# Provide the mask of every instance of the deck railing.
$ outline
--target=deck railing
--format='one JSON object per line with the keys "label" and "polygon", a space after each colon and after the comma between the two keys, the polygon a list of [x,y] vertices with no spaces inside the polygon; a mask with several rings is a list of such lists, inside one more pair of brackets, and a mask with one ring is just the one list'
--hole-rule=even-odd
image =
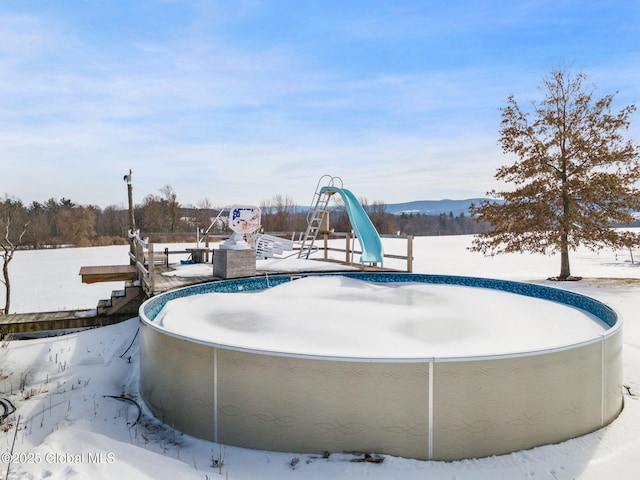
{"label": "deck railing", "polygon": [[153,244],[146,239],[140,237],[137,232],[130,235],[131,249],[129,253],[131,264],[136,266],[138,279],[143,290],[148,295],[152,295],[154,291],[154,268],[155,262]]}
{"label": "deck railing", "polygon": [[[130,235],[131,248],[129,253],[131,264],[136,266],[138,279],[143,290],[151,297],[155,292],[155,283],[154,279],[156,266],[168,264],[168,255],[188,252],[188,250],[182,251],[170,251],[164,247],[161,251],[154,250],[154,243],[148,240],[153,237],[164,237],[176,235],[187,238],[189,234],[176,234],[158,233],[146,234],[143,238],[138,231]],[[340,252],[344,255],[338,255],[345,260],[339,260],[351,265],[356,265],[355,256],[363,253],[355,248],[355,237],[350,233],[322,233],[322,245],[318,245],[318,250],[323,252],[323,259],[330,260],[330,252]],[[413,235],[379,235],[383,238],[402,240],[406,241],[406,255],[384,253],[384,259],[402,260],[406,262],[406,267],[403,271],[411,273],[413,269]],[[229,235],[208,235],[205,239],[204,250],[209,253],[209,240],[221,240],[229,237]],[[344,238],[344,248],[330,246],[330,240],[340,239]],[[278,232],[269,234],[294,239],[295,234],[290,232]],[[209,262],[208,254],[205,261]]]}
{"label": "deck railing", "polygon": [[[349,233],[323,233],[322,236],[323,241],[321,246],[317,249],[323,251],[323,259],[329,260],[329,252],[340,252],[344,253],[344,262],[348,264],[354,264],[354,257],[362,252],[356,249],[354,241],[356,237]],[[406,272],[412,273],[413,267],[413,235],[395,235],[383,234],[379,237],[391,239],[406,240],[406,254],[402,255],[385,253],[383,258],[402,260],[406,261]],[[329,239],[345,238],[345,248],[340,248],[329,246]]]}

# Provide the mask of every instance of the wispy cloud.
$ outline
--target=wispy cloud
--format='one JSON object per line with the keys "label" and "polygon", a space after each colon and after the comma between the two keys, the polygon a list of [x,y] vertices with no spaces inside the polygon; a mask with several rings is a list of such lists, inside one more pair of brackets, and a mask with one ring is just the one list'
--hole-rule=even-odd
{"label": "wispy cloud", "polygon": [[[165,184],[172,184],[185,204],[209,197],[216,205],[242,201],[242,196],[258,201],[277,193],[288,194],[303,203],[320,174],[341,175],[357,194],[392,202],[424,198],[477,196],[492,188],[495,168],[505,160],[496,143],[501,105],[510,93],[525,101],[536,97],[541,76],[567,54],[599,85],[621,90],[621,100],[638,98],[639,49],[626,40],[635,38],[622,21],[623,38],[600,41],[599,45],[571,43],[570,37],[552,38],[544,33],[576,28],[602,28],[602,20],[589,18],[593,5],[573,14],[574,2],[483,3],[472,8],[467,2],[304,2],[245,1],[237,8],[225,2],[151,0],[132,3],[87,3],[84,10],[66,5],[53,9],[0,6],[0,187],[27,200],[66,196],[83,203],[117,204],[122,172],[133,167],[136,193],[154,193]],[[622,10],[609,5],[603,14],[608,20],[619,19]],[[624,7],[625,16],[638,15],[638,7]],[[66,172],[57,184],[49,182],[55,172]],[[598,53],[590,64],[589,48]],[[616,56],[603,55],[617,47]]]}

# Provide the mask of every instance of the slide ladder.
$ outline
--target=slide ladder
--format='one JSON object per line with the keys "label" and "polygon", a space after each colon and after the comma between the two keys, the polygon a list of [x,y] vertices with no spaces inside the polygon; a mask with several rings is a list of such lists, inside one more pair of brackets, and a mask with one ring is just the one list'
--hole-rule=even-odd
{"label": "slide ladder", "polygon": [[338,177],[333,177],[325,174],[318,182],[314,196],[311,205],[310,209],[307,215],[307,226],[299,252],[298,257],[308,259],[310,255],[314,250],[314,244],[318,234],[321,225],[327,212],[327,207],[330,200],[335,191],[329,190],[319,187],[326,177],[329,186],[334,186],[337,180],[342,187],[342,180]]}
{"label": "slide ladder", "polygon": [[[366,212],[351,191],[342,188],[342,180],[338,177],[333,177],[326,175],[319,180],[307,219],[308,224],[298,258],[308,258],[314,248],[314,243],[325,215],[327,215],[327,205],[333,195],[337,193],[341,196],[353,230],[360,244],[362,251],[360,263],[378,264],[382,265],[384,256],[382,243],[378,233]],[[330,178],[329,184],[325,186],[320,186],[324,178]],[[340,186],[336,186],[336,180],[340,181]]]}

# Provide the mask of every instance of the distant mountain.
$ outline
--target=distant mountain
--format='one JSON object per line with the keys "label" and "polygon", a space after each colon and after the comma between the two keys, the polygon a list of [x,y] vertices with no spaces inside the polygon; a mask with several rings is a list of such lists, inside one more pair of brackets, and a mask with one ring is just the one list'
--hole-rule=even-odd
{"label": "distant mountain", "polygon": [[455,200],[448,199],[438,200],[429,200],[415,201],[393,204],[385,204],[386,212],[396,215],[401,215],[402,213],[411,214],[417,214],[438,215],[442,213],[446,214],[453,213],[454,217],[462,213],[469,216],[469,207],[471,203],[479,204],[482,198],[471,198],[473,199]]}
{"label": "distant mountain", "polygon": [[[436,200],[428,200],[414,201],[392,204],[385,204],[385,208],[386,212],[395,215],[401,215],[402,213],[411,214],[417,214],[436,215],[453,213],[454,216],[458,216],[462,213],[469,217],[469,207],[471,203],[479,204],[482,198],[471,198],[473,199],[455,200],[448,199]],[[294,211],[298,213],[309,211],[309,206],[301,206],[299,205],[294,207]],[[335,206],[329,206],[328,210],[334,210],[340,208]]]}

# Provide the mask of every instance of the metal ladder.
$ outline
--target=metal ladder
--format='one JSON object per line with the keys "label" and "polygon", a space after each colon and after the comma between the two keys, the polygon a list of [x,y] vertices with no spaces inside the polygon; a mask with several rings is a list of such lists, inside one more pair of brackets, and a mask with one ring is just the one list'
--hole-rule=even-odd
{"label": "metal ladder", "polygon": [[[329,190],[322,191],[325,186],[336,186],[336,181],[340,182],[340,188],[342,188],[342,181],[339,177],[335,177],[328,175],[323,175],[319,180],[316,189],[307,217],[307,226],[299,252],[298,257],[308,259],[310,255],[314,250],[314,244],[319,232],[320,227],[327,212],[327,207],[329,202],[335,191]],[[327,179],[326,185],[322,185],[323,179]]]}

